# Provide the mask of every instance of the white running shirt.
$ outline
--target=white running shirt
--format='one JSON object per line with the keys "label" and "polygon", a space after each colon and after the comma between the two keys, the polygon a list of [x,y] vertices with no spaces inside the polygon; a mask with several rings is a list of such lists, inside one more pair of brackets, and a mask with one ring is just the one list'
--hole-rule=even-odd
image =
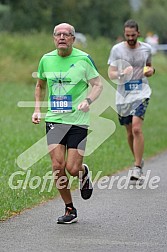
{"label": "white running shirt", "polygon": [[143,42],[139,42],[139,47],[134,49],[127,47],[125,42],[121,42],[113,46],[111,50],[110,55],[108,60],[108,64],[112,66],[116,66],[117,67],[119,72],[120,72],[124,69],[120,69],[120,63],[118,66],[118,62],[121,60],[128,62],[133,68],[133,74],[131,78],[128,82],[121,85],[117,85],[116,100],[116,104],[128,104],[133,102],[137,100],[142,100],[146,98],[150,98],[151,93],[151,89],[148,82],[147,78],[144,76],[143,71],[144,65],[145,67],[147,63],[151,63],[151,46],[148,44]]}

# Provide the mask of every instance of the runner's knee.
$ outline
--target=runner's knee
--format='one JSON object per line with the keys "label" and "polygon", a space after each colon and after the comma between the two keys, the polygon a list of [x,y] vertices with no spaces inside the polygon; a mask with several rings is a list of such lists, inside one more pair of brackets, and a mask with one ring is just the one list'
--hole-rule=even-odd
{"label": "runner's knee", "polygon": [[60,161],[54,160],[56,161],[52,161],[52,168],[53,172],[55,172],[59,171],[60,175],[61,174],[63,173],[64,175],[65,167],[65,161]]}
{"label": "runner's knee", "polygon": [[142,134],[142,130],[141,127],[137,126],[139,125],[134,125],[132,129],[133,135],[136,136],[134,135],[138,135]]}
{"label": "runner's knee", "polygon": [[79,168],[78,164],[68,164],[67,162],[66,167],[66,168],[71,176],[78,176],[79,174],[80,166]]}

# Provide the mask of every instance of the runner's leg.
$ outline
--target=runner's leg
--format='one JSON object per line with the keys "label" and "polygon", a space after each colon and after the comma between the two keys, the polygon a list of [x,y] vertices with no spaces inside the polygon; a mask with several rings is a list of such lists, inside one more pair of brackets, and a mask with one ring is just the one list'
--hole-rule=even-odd
{"label": "runner's leg", "polygon": [[132,124],[127,124],[129,125],[125,125],[125,126],[127,133],[127,138],[130,149],[134,157],[133,143],[134,139],[132,132]]}
{"label": "runner's leg", "polygon": [[132,126],[133,142],[133,149],[135,160],[135,166],[141,166],[142,159],[144,151],[144,138],[142,130],[142,125],[143,121],[140,117],[134,116],[133,117],[132,122]]}
{"label": "runner's leg", "polygon": [[[71,196],[70,189],[68,186],[69,181],[68,180],[65,170],[66,165],[65,158],[66,147],[63,145],[59,144],[54,146],[56,146],[56,147],[50,151],[50,155],[52,162],[52,168],[55,175],[55,180],[56,186],[59,191],[62,198],[65,204],[68,204],[72,202],[72,198]],[[50,146],[49,144],[49,149],[53,148],[53,144],[51,144]]]}

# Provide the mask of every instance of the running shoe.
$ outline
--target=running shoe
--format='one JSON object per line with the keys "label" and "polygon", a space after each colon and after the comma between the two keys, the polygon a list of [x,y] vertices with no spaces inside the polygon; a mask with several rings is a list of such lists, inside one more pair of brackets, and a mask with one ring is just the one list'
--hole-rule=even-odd
{"label": "running shoe", "polygon": [[73,209],[69,207],[66,207],[65,210],[65,215],[62,216],[58,218],[57,223],[60,224],[70,224],[74,223],[78,221],[77,215],[77,211],[74,207]]}
{"label": "running shoe", "polygon": [[80,183],[80,185],[81,197],[85,200],[89,199],[91,196],[93,191],[93,187],[89,172],[89,169],[87,165],[85,163],[84,165],[85,169],[85,173],[82,177],[82,179]]}
{"label": "running shoe", "polygon": [[143,172],[142,173],[142,168],[136,167],[136,166],[132,168],[131,171],[132,171],[131,174],[130,180],[137,180],[142,176]]}

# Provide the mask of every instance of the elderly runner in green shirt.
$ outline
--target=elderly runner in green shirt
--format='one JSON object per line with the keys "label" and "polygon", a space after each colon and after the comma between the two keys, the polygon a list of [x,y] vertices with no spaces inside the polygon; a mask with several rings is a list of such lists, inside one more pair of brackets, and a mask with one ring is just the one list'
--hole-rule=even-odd
{"label": "elderly runner in green shirt", "polygon": [[[41,58],[38,69],[38,77],[35,92],[35,109],[32,118],[32,122],[36,124],[40,123],[40,105],[44,97],[47,84],[48,90],[48,110],[45,118],[46,124],[47,141],[56,185],[65,204],[65,214],[57,219],[57,223],[61,224],[72,223],[76,222],[78,220],[76,207],[74,207],[70,189],[69,181],[66,174],[66,170],[71,176],[76,176],[80,178],[81,181],[80,188],[82,198],[86,200],[91,197],[93,189],[88,166],[83,163],[83,158],[89,124],[89,111],[91,103],[97,99],[102,90],[102,86],[98,72],[91,57],[86,53],[73,47],[73,44],[75,40],[75,31],[74,27],[66,23],[62,23],[54,27],[53,36],[56,50],[46,54]],[[88,91],[89,86],[92,88]]]}

